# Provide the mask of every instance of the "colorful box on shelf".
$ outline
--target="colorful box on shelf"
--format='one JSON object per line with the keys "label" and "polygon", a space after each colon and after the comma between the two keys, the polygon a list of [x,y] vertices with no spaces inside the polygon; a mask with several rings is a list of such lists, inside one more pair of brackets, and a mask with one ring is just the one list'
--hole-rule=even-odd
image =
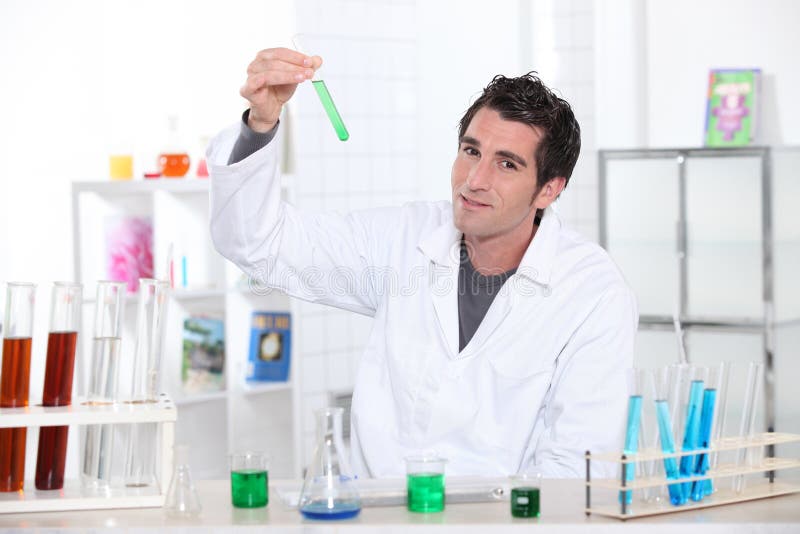
{"label": "colorful box on shelf", "polygon": [[289,313],[264,312],[254,311],[251,317],[251,330],[248,362],[247,366],[246,381],[250,384],[261,382],[283,382],[288,380],[291,355],[291,317]]}

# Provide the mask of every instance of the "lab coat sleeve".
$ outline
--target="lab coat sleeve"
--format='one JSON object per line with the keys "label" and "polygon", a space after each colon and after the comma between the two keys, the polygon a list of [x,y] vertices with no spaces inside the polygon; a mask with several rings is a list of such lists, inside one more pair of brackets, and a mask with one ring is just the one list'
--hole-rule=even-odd
{"label": "lab coat sleeve", "polygon": [[368,315],[374,315],[376,302],[373,279],[368,276],[372,253],[367,227],[370,223],[369,216],[304,213],[282,200],[280,174],[278,169],[279,147],[278,138],[241,161],[227,166],[228,158],[238,135],[239,124],[220,133],[212,141],[206,153],[211,177],[210,209],[211,213],[210,231],[215,248],[249,275],[250,289],[257,293],[278,289],[303,300],[331,305]]}
{"label": "lab coat sleeve", "polygon": [[[558,358],[551,388],[536,424],[542,426],[532,432],[535,439],[534,463],[543,475],[553,477],[585,477],[585,453],[588,449],[595,453],[621,450],[628,395],[627,371],[633,364],[634,342],[638,321],[636,301],[630,290],[626,287],[612,289],[602,296],[597,304],[573,335]],[[592,477],[616,477],[616,464],[592,462]]]}

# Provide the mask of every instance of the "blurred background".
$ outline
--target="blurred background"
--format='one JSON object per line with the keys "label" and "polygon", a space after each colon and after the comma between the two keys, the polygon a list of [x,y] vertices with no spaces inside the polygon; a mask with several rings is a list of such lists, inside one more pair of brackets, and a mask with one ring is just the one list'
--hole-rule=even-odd
{"label": "blurred background", "polygon": [[[209,138],[238,120],[246,105],[238,93],[250,61],[264,47],[291,46],[290,37],[299,31],[309,36],[326,63],[322,71],[352,138],[344,144],[337,139],[309,83],[299,88],[284,120],[285,196],[302,208],[345,211],[425,199],[449,199],[450,168],[457,149],[457,122],[470,103],[495,74],[518,75],[532,70],[573,105],[583,131],[583,148],[575,173],[557,208],[565,222],[592,239],[603,238],[638,294],[643,314],[671,317],[677,288],[674,223],[681,204],[675,155],[654,163],[647,155],[606,170],[606,192],[601,196],[600,150],[702,147],[710,68],[754,67],[763,70],[758,145],[774,148],[779,160],[768,159],[774,185],[771,191],[762,187],[763,157],[719,158],[689,164],[687,228],[691,237],[687,292],[681,316],[714,316],[746,328],[691,329],[686,340],[690,360],[701,362],[764,360],[766,335],[774,337],[774,399],[778,430],[800,432],[800,399],[793,383],[800,374],[800,285],[798,155],[791,147],[800,144],[800,73],[795,55],[800,46],[800,4],[789,0],[505,0],[481,1],[349,0],[109,1],[0,0],[0,281],[23,280],[39,283],[30,388],[32,401],[39,398],[42,385],[50,282],[79,278],[90,298],[96,280],[104,277],[103,219],[113,213],[145,214],[153,219],[155,274],[161,275],[169,244],[182,241],[195,278],[172,303],[164,363],[164,387],[179,404],[178,439],[192,444],[192,462],[202,478],[225,474],[224,453],[243,446],[272,449],[277,476],[297,476],[308,460],[314,437],[313,409],[335,402],[347,405],[370,319],[282,299],[263,300],[242,290],[237,272],[212,252],[208,245],[206,186],[196,176]],[[253,311],[289,311],[293,321],[290,377],[284,385],[252,389],[244,381]],[[225,355],[223,387],[214,393],[187,392],[182,369],[185,319],[201,316],[225,321]],[[83,183],[109,183],[109,157],[118,153],[133,156],[132,184],[158,169],[157,156],[176,146],[191,157],[185,191],[178,185],[112,190]],[[637,366],[657,366],[678,359],[674,332],[644,326],[637,345]],[[776,317],[764,297],[765,278],[772,279],[780,326],[766,334],[764,325]],[[764,198],[769,198],[773,243],[763,242]],[[775,273],[765,272],[762,252],[772,244]],[[126,344],[132,345],[133,313],[129,314]],[[656,212],[667,225],[642,223]]]}

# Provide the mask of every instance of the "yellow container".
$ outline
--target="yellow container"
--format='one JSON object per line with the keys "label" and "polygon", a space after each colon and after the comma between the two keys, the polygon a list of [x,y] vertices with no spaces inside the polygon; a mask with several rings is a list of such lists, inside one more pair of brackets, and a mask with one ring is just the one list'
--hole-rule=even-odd
{"label": "yellow container", "polygon": [[109,175],[112,180],[131,180],[133,177],[133,157],[130,155],[111,155],[109,158]]}

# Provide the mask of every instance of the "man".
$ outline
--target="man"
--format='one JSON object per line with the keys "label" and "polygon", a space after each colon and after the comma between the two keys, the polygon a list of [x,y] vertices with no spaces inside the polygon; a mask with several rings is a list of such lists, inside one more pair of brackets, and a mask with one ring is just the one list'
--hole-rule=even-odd
{"label": "man", "polygon": [[[276,146],[269,142],[279,129],[279,113],[299,83],[309,79],[322,60],[282,48],[261,51],[249,67],[247,81],[240,93],[251,103],[242,123],[220,134],[207,150],[212,174],[212,237],[218,250],[254,277],[297,298],[347,309],[375,318],[360,366],[352,402],[351,435],[353,468],[363,476],[401,476],[404,456],[423,450],[434,450],[448,459],[448,475],[505,475],[535,468],[550,476],[584,476],[584,451],[619,450],[627,399],[625,369],[631,367],[637,316],[634,296],[604,251],[564,227],[550,206],[567,185],[580,149],[580,129],[568,104],[550,92],[537,77],[495,78],[461,120],[457,155],[452,170],[452,202],[416,202],[397,208],[355,212],[346,216],[303,212],[281,201]],[[414,287],[411,291],[395,286],[398,280]]]}

